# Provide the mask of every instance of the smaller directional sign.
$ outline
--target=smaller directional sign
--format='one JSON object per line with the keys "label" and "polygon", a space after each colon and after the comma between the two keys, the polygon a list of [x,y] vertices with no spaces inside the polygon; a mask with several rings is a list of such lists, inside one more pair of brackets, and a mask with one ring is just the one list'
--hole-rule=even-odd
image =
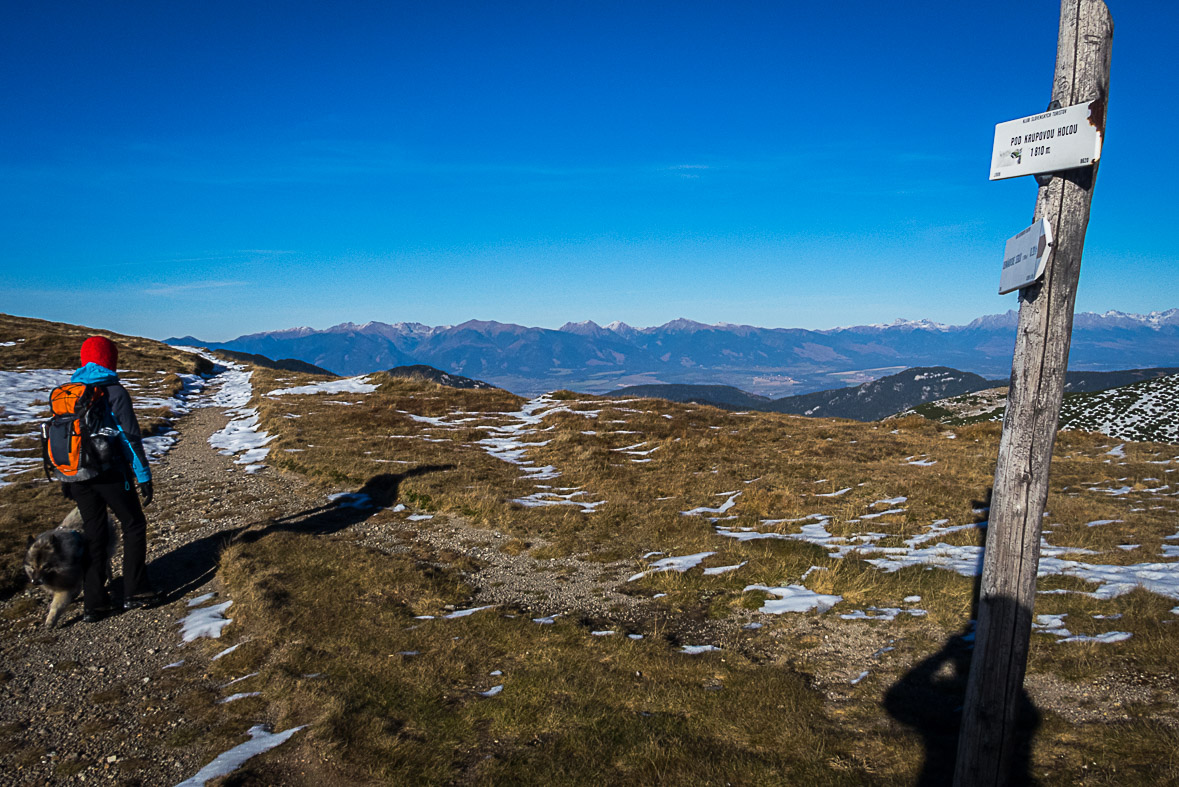
{"label": "smaller directional sign", "polygon": [[990,180],[1053,172],[1091,165],[1100,159],[1104,119],[1104,100],[1094,101],[1053,110],[1036,115],[996,124],[991,163]]}
{"label": "smaller directional sign", "polygon": [[1051,253],[1052,245],[1051,227],[1047,220],[1042,218],[1037,222],[1006,241],[1003,265],[1000,282],[999,294],[1005,294],[1033,284],[1043,276]]}

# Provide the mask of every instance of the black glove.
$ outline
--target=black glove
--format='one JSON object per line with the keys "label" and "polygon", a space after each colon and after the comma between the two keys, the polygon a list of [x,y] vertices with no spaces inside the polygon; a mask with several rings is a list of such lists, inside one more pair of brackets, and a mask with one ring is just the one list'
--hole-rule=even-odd
{"label": "black glove", "polygon": [[153,486],[151,480],[139,483],[138,487],[142,502],[143,507],[146,507],[150,505],[153,499]]}
{"label": "black glove", "polygon": [[63,497],[70,500],[73,500],[72,485],[71,483],[62,483],[61,486]]}

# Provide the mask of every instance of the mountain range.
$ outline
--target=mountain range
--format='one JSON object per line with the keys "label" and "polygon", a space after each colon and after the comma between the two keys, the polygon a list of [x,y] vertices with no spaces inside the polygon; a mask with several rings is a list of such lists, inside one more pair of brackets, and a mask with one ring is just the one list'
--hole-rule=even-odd
{"label": "mountain range", "polygon": [[[401,366],[426,364],[450,373],[474,377],[524,395],[562,388],[602,394],[623,386],[673,383],[698,385],[725,384],[771,398],[860,384],[915,366],[947,366],[988,377],[1009,375],[1018,314],[1011,310],[1005,314],[985,316],[960,327],[920,320],[816,330],[724,324],[708,325],[681,318],[657,327],[635,328],[617,321],[603,327],[591,321],[568,323],[557,330],[474,319],[456,326],[429,326],[418,323],[344,323],[321,331],[305,327],[246,335],[226,342],[206,342],[190,336],[166,340],[172,344],[191,344],[303,361],[341,375],[354,375]],[[1114,312],[1077,314],[1075,318],[1069,368],[1094,371],[1172,365],[1179,356],[1179,308],[1142,315]]]}

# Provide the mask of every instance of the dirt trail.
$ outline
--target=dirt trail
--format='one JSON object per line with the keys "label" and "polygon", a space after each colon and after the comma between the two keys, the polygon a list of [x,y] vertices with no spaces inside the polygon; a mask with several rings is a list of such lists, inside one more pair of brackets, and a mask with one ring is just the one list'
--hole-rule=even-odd
{"label": "dirt trail", "polygon": [[[214,685],[203,674],[201,649],[183,646],[176,622],[186,614],[186,599],[216,589],[215,570],[218,550],[232,532],[280,510],[305,506],[309,490],[297,479],[284,478],[281,486],[264,475],[250,476],[208,446],[208,437],[227,423],[227,417],[218,409],[200,407],[178,421],[179,441],[153,468],[157,501],[146,510],[149,522],[149,573],[168,601],[157,609],[127,611],[90,625],[81,621],[81,602],[69,606],[59,628],[50,632],[41,628],[48,601],[41,588],[29,588],[0,607],[0,724],[10,742],[0,749],[0,784],[94,783],[175,784],[196,772],[208,757],[168,739],[185,725],[178,697],[194,688]],[[113,567],[118,575],[121,557],[116,555]],[[183,659],[182,668],[164,668]]]}

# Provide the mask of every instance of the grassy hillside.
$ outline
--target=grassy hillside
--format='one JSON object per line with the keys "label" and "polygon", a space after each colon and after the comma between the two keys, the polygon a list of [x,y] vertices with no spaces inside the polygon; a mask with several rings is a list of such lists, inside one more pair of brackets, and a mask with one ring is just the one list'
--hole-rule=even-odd
{"label": "grassy hillside", "polygon": [[[1000,431],[996,422],[952,427],[917,416],[868,424],[770,413],[732,413],[706,406],[556,394],[528,401],[501,390],[464,390],[376,373],[371,393],[299,388],[324,378],[256,367],[251,378],[261,427],[275,437],[259,481],[273,484],[256,520],[221,551],[218,574],[233,611],[233,651],[208,664],[202,679],[218,688],[251,674],[260,695],[222,706],[213,692],[176,685],[187,714],[168,745],[212,750],[254,723],[310,726],[283,754],[253,761],[230,778],[234,783],[881,784],[944,783],[953,758],[978,564]],[[1179,717],[1175,622],[1179,591],[1175,484],[1179,447],[1070,430],[1060,434],[1053,462],[1027,686],[1028,774],[1046,785],[1179,783]],[[32,469],[0,491],[0,523],[15,536],[65,509]],[[318,489],[317,502],[301,512],[267,514],[295,478]],[[137,385],[188,361],[145,343]],[[225,651],[229,639],[193,645],[209,654]],[[190,490],[196,504],[217,510],[202,490]],[[13,561],[21,550],[11,541],[0,545]]]}
{"label": "grassy hillside", "polygon": [[[353,530],[290,527],[231,548],[221,566],[249,638],[235,670],[260,670],[278,684],[271,694],[289,722],[309,722],[344,774],[376,780],[557,782],[912,783],[927,755],[935,771],[945,756],[961,696],[961,639],[971,615],[972,581],[999,432],[996,423],[953,429],[917,417],[872,425],[647,401],[617,401],[561,393],[530,404],[501,391],[460,391],[378,375],[380,390],[369,394],[259,397],[264,427],[278,437],[271,457],[283,470],[319,480],[326,492],[364,493],[377,503]],[[1163,593],[1110,586],[1112,573],[1135,577],[1169,553],[1176,506],[1162,477],[1179,465],[1179,449],[1168,445],[1129,444],[1115,457],[1105,436],[1070,431],[1060,435],[1054,469],[1038,615],[1050,615],[1034,634],[1028,686],[1037,711],[1031,771],[1047,783],[1145,783],[1179,779],[1175,752],[1174,600]],[[525,593],[520,602],[446,619],[478,604],[486,584],[514,581],[488,572],[495,553],[514,556],[548,579],[552,592]],[[558,590],[579,580],[585,565],[599,565],[602,604],[564,605]],[[771,613],[803,584],[807,592],[841,597],[829,612]],[[456,532],[463,548],[441,548],[418,533]],[[1122,694],[1115,706],[1094,698],[1095,684]],[[259,389],[292,381],[258,372]],[[1129,693],[1135,674],[1158,691]],[[658,561],[692,556],[682,573]],[[1117,642],[1066,640],[1117,634]],[[693,656],[686,646],[717,648]]]}

